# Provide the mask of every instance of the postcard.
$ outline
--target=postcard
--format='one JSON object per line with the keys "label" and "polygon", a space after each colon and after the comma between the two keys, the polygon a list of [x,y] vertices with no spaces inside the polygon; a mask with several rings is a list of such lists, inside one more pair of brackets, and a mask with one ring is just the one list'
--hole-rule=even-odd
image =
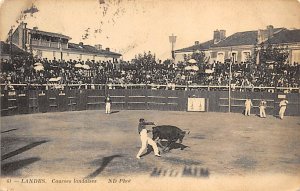
{"label": "postcard", "polygon": [[109,190],[132,191],[183,191],[215,190],[242,191],[259,190],[300,191],[300,51],[300,1],[294,0],[209,0],[54,0],[0,0],[0,30],[1,142],[1,168],[0,191],[104,191]]}

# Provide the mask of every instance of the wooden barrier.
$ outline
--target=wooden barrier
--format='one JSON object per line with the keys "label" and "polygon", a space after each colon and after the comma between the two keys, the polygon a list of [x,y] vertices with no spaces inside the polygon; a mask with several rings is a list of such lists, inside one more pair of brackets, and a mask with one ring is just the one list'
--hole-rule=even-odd
{"label": "wooden barrier", "polygon": [[105,90],[85,90],[85,91],[87,95],[86,99],[87,98],[86,102],[87,106],[86,107],[88,110],[103,109],[104,102],[105,96]]}
{"label": "wooden barrier", "polygon": [[37,91],[28,91],[28,99],[29,113],[38,113],[39,111],[39,97],[38,93],[40,92]]}
{"label": "wooden barrier", "polygon": [[[115,110],[122,110],[127,109],[128,101],[128,93],[129,91],[125,89],[117,89],[113,90],[107,90],[106,94],[109,94],[113,102],[113,107],[111,107]],[[103,91],[103,96],[101,101],[102,101],[103,104],[102,105],[104,110],[105,91],[104,93]]]}
{"label": "wooden barrier", "polygon": [[[47,90],[49,91],[33,90],[20,92],[2,91],[1,96],[1,115],[11,115],[42,112],[55,112],[105,109],[104,98],[109,93],[112,100],[112,110],[154,110],[177,111],[187,111],[187,101],[189,97],[201,98],[205,98],[205,111],[212,112],[228,112],[229,108],[228,91],[209,91],[202,89],[181,90],[147,89],[129,89],[87,89],[57,90]],[[266,114],[271,115],[277,115],[279,110],[279,106],[280,99],[278,95],[285,96],[289,103],[286,111],[286,115],[300,115],[300,94],[296,93],[290,93],[286,94],[279,92],[275,93],[265,92],[231,92],[230,106],[231,112],[240,113],[244,112],[244,103],[246,98],[250,98],[254,106],[251,113],[259,114],[259,101],[264,98],[267,102]]]}
{"label": "wooden barrier", "polygon": [[66,93],[66,111],[76,111],[78,106],[79,100],[79,91],[77,90],[67,90]]}
{"label": "wooden barrier", "polygon": [[1,91],[1,116],[5,116],[8,115],[8,97],[7,93],[9,92],[5,91]]}
{"label": "wooden barrier", "polygon": [[18,98],[17,96],[18,112],[18,114],[28,114],[29,112],[29,103],[28,98],[29,100],[29,94],[24,93],[22,92],[18,92],[17,94]]}
{"label": "wooden barrier", "polygon": [[48,105],[47,106],[47,111],[50,112],[55,112],[59,111],[59,99],[60,99],[58,94],[59,94],[58,90],[48,90],[46,93]]}
{"label": "wooden barrier", "polygon": [[8,98],[7,100],[8,102],[7,107],[8,111],[8,115],[14,115],[18,114],[18,97],[17,92],[13,91],[8,91],[8,95],[7,93]]}

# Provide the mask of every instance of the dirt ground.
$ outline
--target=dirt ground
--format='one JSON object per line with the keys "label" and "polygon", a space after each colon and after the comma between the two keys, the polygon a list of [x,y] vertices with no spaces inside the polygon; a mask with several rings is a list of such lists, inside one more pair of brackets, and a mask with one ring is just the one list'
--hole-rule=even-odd
{"label": "dirt ground", "polygon": [[[117,176],[122,177],[131,175],[175,177],[188,176],[194,177],[235,176],[247,176],[255,174],[271,174],[276,173],[299,177],[300,167],[300,117],[287,117],[283,120],[269,115],[265,120],[254,115],[247,117],[240,114],[157,111],[117,111],[107,116],[103,111],[90,111],[36,114],[1,117],[1,170],[2,178],[9,177],[19,177],[54,176],[63,175],[81,178],[93,178]],[[147,153],[139,160],[135,158],[141,144],[137,130],[138,118],[144,118],[149,121],[153,121],[158,125],[173,125],[190,132],[184,139],[182,145],[176,143],[169,152],[162,152],[162,157],[155,157],[153,152]]]}

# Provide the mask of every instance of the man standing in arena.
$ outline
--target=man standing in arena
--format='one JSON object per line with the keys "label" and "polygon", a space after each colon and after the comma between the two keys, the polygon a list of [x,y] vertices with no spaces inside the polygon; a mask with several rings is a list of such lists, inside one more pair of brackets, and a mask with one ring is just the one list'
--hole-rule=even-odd
{"label": "man standing in arena", "polygon": [[245,105],[245,116],[250,116],[250,112],[251,108],[253,105],[251,101],[252,100],[248,98],[247,100],[246,98]]}
{"label": "man standing in arena", "polygon": [[105,105],[106,109],[105,107],[105,112],[106,114],[110,114],[111,112],[111,104],[112,102],[109,93],[105,99]]}
{"label": "man standing in arena", "polygon": [[279,118],[282,119],[283,119],[284,115],[288,102],[286,99],[282,99],[284,100],[281,100],[279,104],[280,108],[279,113]]}
{"label": "man standing in arena", "polygon": [[151,145],[154,151],[155,156],[161,157],[160,156],[156,142],[149,138],[147,134],[148,130],[146,129],[146,125],[156,125],[152,122],[146,122],[142,117],[140,120],[139,118],[138,133],[140,134],[140,138],[142,143],[142,145],[137,155],[136,156],[137,160],[138,158],[139,160],[141,155],[147,147],[148,144]]}
{"label": "man standing in arena", "polygon": [[262,118],[266,118],[266,116],[265,109],[267,105],[266,106],[267,103],[263,98],[260,102],[259,106],[260,114],[261,119]]}

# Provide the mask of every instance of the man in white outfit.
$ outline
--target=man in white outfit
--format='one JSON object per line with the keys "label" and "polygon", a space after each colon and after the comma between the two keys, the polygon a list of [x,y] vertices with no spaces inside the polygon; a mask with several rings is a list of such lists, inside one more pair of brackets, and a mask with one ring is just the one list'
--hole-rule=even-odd
{"label": "man in white outfit", "polygon": [[111,112],[111,102],[112,102],[109,93],[105,99],[105,108],[106,106],[105,111],[106,109],[105,113],[107,114],[110,114]]}
{"label": "man in white outfit", "polygon": [[148,144],[151,145],[154,151],[155,156],[161,157],[160,156],[156,142],[152,140],[152,139],[148,137],[147,132],[146,125],[156,125],[152,122],[147,122],[143,119],[141,118],[139,121],[138,130],[139,135],[140,133],[140,137],[141,139],[142,145],[137,155],[136,154],[136,158],[140,159],[141,154],[146,150]]}
{"label": "man in white outfit", "polygon": [[250,116],[250,112],[251,108],[253,105],[251,101],[251,99],[246,99],[245,104],[245,116],[248,116],[246,115]]}
{"label": "man in white outfit", "polygon": [[279,115],[280,119],[283,119],[284,115],[288,102],[288,101],[284,99],[280,101],[279,106],[280,106]]}
{"label": "man in white outfit", "polygon": [[263,98],[260,102],[259,106],[260,114],[261,119],[262,118],[266,118],[266,116],[265,109],[267,105],[266,106],[267,103]]}

